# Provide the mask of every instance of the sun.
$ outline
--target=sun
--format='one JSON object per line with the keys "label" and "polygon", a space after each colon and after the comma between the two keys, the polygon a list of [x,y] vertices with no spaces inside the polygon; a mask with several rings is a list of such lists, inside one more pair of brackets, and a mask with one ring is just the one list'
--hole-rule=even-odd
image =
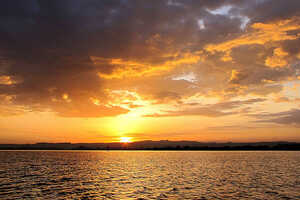
{"label": "sun", "polygon": [[120,137],[120,142],[123,143],[128,143],[132,142],[131,138],[132,139],[131,137]]}

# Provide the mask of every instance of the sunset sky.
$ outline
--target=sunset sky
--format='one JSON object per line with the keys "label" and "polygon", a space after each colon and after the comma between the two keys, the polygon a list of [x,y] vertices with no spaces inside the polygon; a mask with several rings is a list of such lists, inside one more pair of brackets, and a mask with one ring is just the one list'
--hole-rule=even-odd
{"label": "sunset sky", "polygon": [[134,141],[145,140],[178,140],[250,142],[257,141],[300,141],[300,0],[88,0],[9,0],[1,2],[0,13],[0,143],[71,142],[112,142],[130,138]]}

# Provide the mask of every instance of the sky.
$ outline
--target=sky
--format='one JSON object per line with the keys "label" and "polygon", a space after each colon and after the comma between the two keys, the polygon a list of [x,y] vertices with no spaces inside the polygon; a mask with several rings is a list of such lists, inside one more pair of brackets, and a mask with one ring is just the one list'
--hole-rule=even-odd
{"label": "sky", "polygon": [[0,143],[71,142],[114,142],[126,139],[131,141],[150,140],[189,140],[212,142],[300,141],[300,0],[294,0],[108,0],[13,0],[1,2],[0,13]]}

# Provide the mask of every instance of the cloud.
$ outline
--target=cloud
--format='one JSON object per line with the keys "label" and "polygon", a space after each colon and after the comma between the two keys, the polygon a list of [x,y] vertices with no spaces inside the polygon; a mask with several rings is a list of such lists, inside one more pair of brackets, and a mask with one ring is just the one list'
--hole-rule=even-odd
{"label": "cloud", "polygon": [[28,111],[25,106],[20,106],[12,104],[13,99],[15,98],[14,96],[4,95],[0,95],[0,116],[4,116],[4,117],[20,115],[24,114],[27,110]]}
{"label": "cloud", "polygon": [[[281,91],[283,81],[295,79],[299,76],[299,34],[300,30],[298,5],[297,1],[244,1],[220,1],[216,0],[198,1],[133,1],[119,0],[109,1],[87,0],[61,0],[43,1],[31,0],[25,1],[17,0],[15,1],[2,3],[0,10],[0,95],[13,96],[10,107],[16,106],[24,111],[50,111],[65,117],[97,117],[114,116],[126,113],[131,109],[110,103],[117,101],[106,91],[123,90],[136,92],[140,97],[156,104],[164,104],[174,102],[181,103],[187,98],[197,94],[205,96],[213,95],[225,99],[256,93],[263,96]],[[199,110],[186,110],[183,114],[196,115],[201,112],[211,116],[220,116],[230,114],[219,110],[199,108]],[[186,78],[177,79],[184,74],[193,74],[191,82]],[[90,99],[97,99],[97,106]],[[224,7],[230,8],[222,13]],[[175,116],[181,113],[170,113]]]}
{"label": "cloud", "polygon": [[128,110],[118,106],[110,106],[112,107],[93,105],[89,104],[85,104],[83,105],[79,105],[61,106],[56,108],[55,111],[58,112],[59,116],[65,117],[69,117],[78,118],[78,117],[83,118],[88,118],[97,117],[95,118],[102,117],[109,117],[127,113],[130,111]]}
{"label": "cloud", "polygon": [[280,103],[291,102],[291,101],[288,97],[282,96],[281,97],[277,97],[274,101],[277,103]]}
{"label": "cloud", "polygon": [[219,103],[211,105],[212,108],[221,109],[221,110],[230,109],[236,108],[241,106],[246,105],[257,103],[263,102],[267,99],[259,98],[255,98],[257,99],[240,100],[224,102]]}
{"label": "cloud", "polygon": [[204,130],[215,131],[222,131],[220,132],[229,131],[234,131],[249,130],[254,129],[265,128],[265,126],[261,127],[262,126],[255,126],[239,125],[228,125],[226,126],[214,126],[208,127]]}
{"label": "cloud", "polygon": [[270,67],[283,67],[287,66],[288,62],[285,59],[286,55],[287,57],[288,55],[289,54],[280,48],[275,48],[277,49],[274,49],[273,55],[272,57],[268,57],[265,62],[266,65]]}
{"label": "cloud", "polygon": [[276,113],[265,113],[256,115],[254,116],[258,118],[261,120],[257,120],[257,122],[266,123],[273,123],[287,125],[291,125],[300,126],[300,110],[298,109],[290,109],[292,110]]}
{"label": "cloud", "polygon": [[132,60],[123,60],[122,58],[118,58],[108,59],[90,56],[95,65],[106,65],[111,66],[112,70],[109,73],[105,72],[98,72],[99,78],[110,79],[118,79],[134,77],[143,76],[151,76],[167,72],[174,68],[174,67],[183,65],[192,64],[198,63],[201,59],[199,53],[192,54],[188,53],[183,53],[179,56],[177,52],[173,55],[171,54],[165,55],[161,55],[162,62],[154,64],[148,61],[141,62]]}
{"label": "cloud", "polygon": [[299,16],[299,9],[297,9],[300,5],[299,1],[290,1],[288,2],[284,0],[268,0],[256,1],[252,1],[242,0],[244,1],[239,1],[241,11],[255,22],[265,22],[277,20],[282,19],[290,18],[294,16]]}
{"label": "cloud", "polygon": [[[225,54],[223,60],[227,61],[231,61],[232,59],[230,55],[232,49],[240,46],[247,45],[263,45],[267,43],[274,42],[289,40],[294,40],[299,39],[300,35],[289,34],[290,31],[300,30],[299,18],[292,18],[294,19],[283,20],[273,23],[267,23],[269,24],[261,23],[255,23],[251,25],[252,30],[248,33],[237,38],[230,40],[217,44],[210,44],[205,47],[205,50],[211,53],[220,52],[224,52]],[[275,52],[276,55],[280,53],[281,57],[283,55],[282,50],[278,49]],[[269,63],[273,68],[274,63],[267,60],[267,64]],[[283,66],[281,62],[279,66]],[[275,62],[275,66],[277,65]]]}
{"label": "cloud", "polygon": [[198,108],[194,109],[190,109],[178,111],[167,111],[167,113],[165,114],[160,114],[156,113],[154,114],[144,115],[144,117],[170,117],[187,116],[198,116],[213,117],[217,117],[229,115],[236,114],[235,112],[225,112],[214,110],[210,108]]}
{"label": "cloud", "polygon": [[265,101],[265,99],[257,98],[259,99],[252,99],[241,101],[243,100],[233,101],[223,102],[214,104],[204,105],[200,107],[193,108],[189,108],[184,110],[173,110],[165,111],[165,113],[164,114],[160,114],[156,113],[155,114],[145,115],[145,117],[167,117],[188,116],[192,116],[194,115],[199,116],[214,117],[218,117],[237,114],[240,112],[238,111],[232,111],[232,109],[238,108],[242,106],[261,102]]}
{"label": "cloud", "polygon": [[27,110],[23,107],[17,106],[10,106],[12,105],[8,106],[0,105],[0,116],[5,117],[15,116],[25,114]]}
{"label": "cloud", "polygon": [[12,84],[11,80],[9,76],[1,76],[0,79],[0,84],[3,85],[8,85]]}

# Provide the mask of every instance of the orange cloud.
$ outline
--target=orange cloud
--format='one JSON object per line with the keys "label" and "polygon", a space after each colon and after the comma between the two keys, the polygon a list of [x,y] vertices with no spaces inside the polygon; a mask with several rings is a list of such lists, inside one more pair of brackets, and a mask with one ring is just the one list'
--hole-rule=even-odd
{"label": "orange cloud", "polygon": [[281,48],[277,48],[273,50],[273,55],[272,57],[268,57],[265,62],[266,65],[270,67],[283,67],[287,66],[288,62],[285,59],[286,56],[288,56],[288,53],[286,52]]}
{"label": "orange cloud", "polygon": [[0,100],[1,104],[11,104],[14,97],[15,96],[7,95],[1,95],[0,93]]}
{"label": "orange cloud", "polygon": [[263,45],[270,42],[275,42],[287,40],[294,40],[300,38],[300,34],[289,34],[290,31],[299,30],[300,26],[299,19],[294,17],[293,19],[283,20],[273,23],[266,24],[262,23],[256,23],[251,26],[252,30],[245,34],[235,39],[231,40],[218,44],[210,44],[205,47],[205,50],[211,53],[220,52],[225,53],[223,60],[226,61],[230,61],[231,59],[230,54],[232,49],[244,45],[253,45],[257,44],[259,45]]}
{"label": "orange cloud", "polygon": [[91,104],[86,105],[88,104],[82,105],[78,104],[72,105],[74,104],[69,104],[65,105],[62,105],[55,107],[54,111],[56,111],[57,112],[59,116],[66,117],[71,117],[78,118],[76,117],[83,118],[92,118],[97,117],[95,118],[102,117],[110,117],[119,115],[124,114],[129,112],[129,110],[122,108],[118,106],[107,106]]}
{"label": "orange cloud", "polygon": [[184,53],[180,55],[178,53],[171,55],[170,54],[162,55],[162,58],[166,60],[160,64],[152,64],[149,62],[145,62],[132,60],[128,60],[120,58],[109,59],[98,57],[90,56],[91,59],[95,65],[107,63],[109,65],[115,67],[111,73],[106,73],[100,72],[98,73],[99,77],[106,79],[119,79],[131,77],[146,76],[151,76],[163,73],[163,72],[167,72],[176,67],[181,65],[190,64],[194,64],[204,59],[200,56],[201,52],[197,52],[195,53]]}
{"label": "orange cloud", "polygon": [[0,116],[2,117],[6,117],[20,115],[24,114],[24,113],[29,111],[24,108],[25,107],[19,106],[14,106],[10,105],[6,106],[4,105],[0,105]]}
{"label": "orange cloud", "polygon": [[111,90],[107,89],[108,97],[109,100],[108,101],[106,104],[106,106],[117,106],[121,107],[125,109],[131,110],[137,108],[142,107],[148,104],[148,102],[142,99],[142,97],[137,93],[132,91],[124,90]]}
{"label": "orange cloud", "polygon": [[17,83],[9,76],[0,76],[0,85],[11,85]]}
{"label": "orange cloud", "polygon": [[231,73],[230,81],[233,81],[238,79],[238,75],[241,73],[239,72],[238,71],[233,69]]}
{"label": "orange cloud", "polygon": [[280,97],[277,97],[273,100],[277,103],[286,103],[291,101],[288,97],[282,96],[278,96]]}
{"label": "orange cloud", "polygon": [[11,116],[20,115],[24,114],[27,110],[28,111],[24,106],[20,106],[16,105],[13,104],[13,99],[16,97],[9,95],[0,95],[0,116],[3,117]]}

